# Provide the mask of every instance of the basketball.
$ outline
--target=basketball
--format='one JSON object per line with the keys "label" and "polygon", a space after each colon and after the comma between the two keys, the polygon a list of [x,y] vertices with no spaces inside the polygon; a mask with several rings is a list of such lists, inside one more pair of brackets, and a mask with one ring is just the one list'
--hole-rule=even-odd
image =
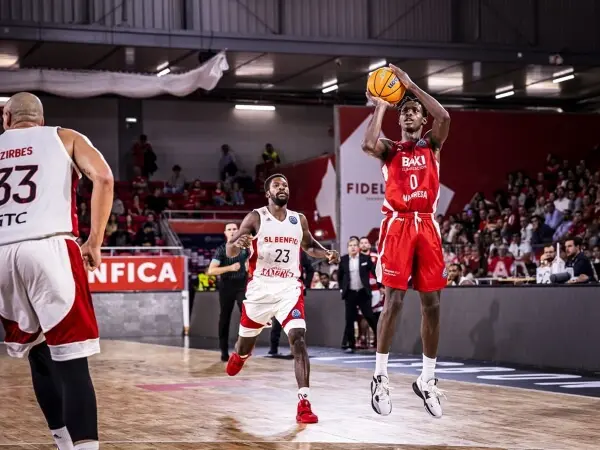
{"label": "basketball", "polygon": [[376,70],[369,75],[367,86],[369,93],[375,97],[378,97],[392,104],[396,104],[402,100],[406,90],[403,84],[394,74],[390,68],[383,67]]}

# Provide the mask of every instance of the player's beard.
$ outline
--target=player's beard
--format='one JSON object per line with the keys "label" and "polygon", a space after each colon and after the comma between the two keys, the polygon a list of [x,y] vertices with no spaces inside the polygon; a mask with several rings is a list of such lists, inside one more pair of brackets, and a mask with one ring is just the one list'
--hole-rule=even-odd
{"label": "player's beard", "polygon": [[286,206],[288,201],[288,197],[282,198],[277,195],[275,196],[273,196],[272,199],[273,203],[279,207],[281,207]]}

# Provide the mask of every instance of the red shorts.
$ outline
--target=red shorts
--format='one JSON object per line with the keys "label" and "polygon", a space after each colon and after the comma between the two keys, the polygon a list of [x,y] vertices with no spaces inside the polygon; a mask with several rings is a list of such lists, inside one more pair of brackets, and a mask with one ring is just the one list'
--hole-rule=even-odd
{"label": "red shorts", "polygon": [[446,286],[447,280],[447,273],[444,261],[439,227],[431,214],[398,213],[393,216],[388,216],[383,220],[380,230],[379,249],[379,258],[377,268],[378,281],[387,287],[402,290],[406,290],[411,279],[414,289],[420,292],[431,292],[440,290]]}

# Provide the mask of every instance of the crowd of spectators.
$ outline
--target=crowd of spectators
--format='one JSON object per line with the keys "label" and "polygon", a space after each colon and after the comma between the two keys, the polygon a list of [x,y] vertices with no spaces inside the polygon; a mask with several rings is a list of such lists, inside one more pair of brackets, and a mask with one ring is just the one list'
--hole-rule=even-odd
{"label": "crowd of spectators", "polygon": [[[132,147],[130,157],[133,165],[130,171],[130,181],[115,181],[115,191],[112,209],[106,230],[103,246],[112,247],[144,246],[151,247],[164,245],[165,240],[160,224],[160,215],[164,210],[179,211],[225,210],[238,207],[252,208],[260,206],[262,185],[260,177],[254,179],[238,165],[235,156],[228,145],[224,144],[221,148],[221,156],[218,164],[219,168],[220,182],[207,182],[188,176],[180,165],[174,165],[168,178],[162,181],[149,180],[158,168],[156,163],[157,157],[146,135],[141,135]],[[91,183],[85,177],[78,186],[77,197],[79,222],[80,242],[84,241],[89,234],[91,217],[90,218]],[[260,158],[262,162],[257,169],[257,173],[267,172],[282,161],[271,144],[266,144]]]}
{"label": "crowd of spectators", "polygon": [[462,276],[467,279],[487,277],[534,277],[545,247],[551,245],[560,249],[562,258],[566,260],[565,241],[575,238],[581,239],[581,249],[585,256],[600,264],[598,258],[600,239],[600,172],[588,166],[584,160],[574,163],[567,160],[559,161],[551,154],[547,157],[545,171],[532,176],[521,171],[508,174],[505,186],[494,193],[493,198],[488,198],[481,192],[475,194],[469,203],[465,205],[461,213],[436,218],[440,225],[446,263],[458,265]]}

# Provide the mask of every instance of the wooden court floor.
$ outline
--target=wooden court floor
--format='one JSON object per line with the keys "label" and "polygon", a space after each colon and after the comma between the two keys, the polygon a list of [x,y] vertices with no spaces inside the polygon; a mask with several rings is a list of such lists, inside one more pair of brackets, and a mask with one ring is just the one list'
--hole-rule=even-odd
{"label": "wooden court floor", "polygon": [[[296,390],[291,361],[254,357],[236,378],[226,377],[218,352],[117,341],[102,341],[102,354],[92,358],[92,373],[98,397],[101,449],[161,449],[236,450],[279,449],[283,450],[444,449],[600,449],[600,399],[442,380],[440,387],[446,390],[445,415],[441,420],[430,418],[411,389],[412,378],[398,374],[392,374],[394,410],[389,417],[378,416],[371,410],[369,385],[372,371],[313,364],[311,393],[314,410],[319,416],[320,423],[301,427],[295,423]],[[52,449],[50,437],[33,395],[26,361],[9,359],[0,345],[0,449]]]}

